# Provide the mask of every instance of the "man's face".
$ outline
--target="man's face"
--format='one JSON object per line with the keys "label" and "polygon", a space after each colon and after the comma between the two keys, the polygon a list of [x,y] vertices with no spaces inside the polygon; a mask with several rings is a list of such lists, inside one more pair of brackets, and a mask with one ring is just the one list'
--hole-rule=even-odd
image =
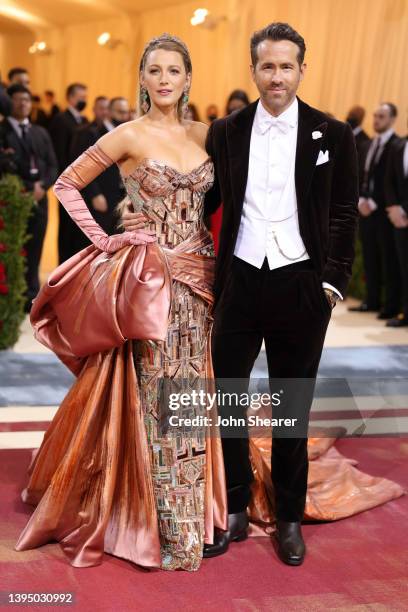
{"label": "man's face", "polygon": [[257,52],[257,61],[255,66],[251,66],[251,73],[260,95],[260,97],[265,107],[274,115],[279,115],[290,105],[294,98],[300,82],[303,78],[306,67],[305,63],[300,67],[297,57],[299,50],[298,46],[293,42],[286,40],[279,41],[265,40],[258,45]]}
{"label": "man's face", "polygon": [[373,118],[373,126],[376,133],[380,134],[391,128],[395,120],[395,118],[391,116],[390,108],[385,104],[378,107],[374,113]]}
{"label": "man's face", "polygon": [[109,100],[107,99],[102,99],[95,101],[95,102],[93,110],[95,118],[95,120],[99,123],[101,123],[109,117]]}
{"label": "man's face", "polygon": [[20,121],[26,118],[30,115],[32,108],[32,103],[30,94],[22,92],[19,92],[12,95],[11,104],[12,105],[11,114],[14,118]]}
{"label": "man's face", "polygon": [[87,89],[83,88],[77,88],[74,92],[70,97],[68,101],[70,105],[77,109],[78,105],[78,104],[82,105],[87,102]]}
{"label": "man's face", "polygon": [[113,104],[110,111],[110,118],[116,123],[123,123],[129,121],[130,111],[129,104],[127,100],[123,99],[119,100],[116,100]]}
{"label": "man's face", "polygon": [[22,85],[28,88],[29,88],[30,84],[30,81],[29,74],[25,72],[21,72],[23,73],[18,73],[14,75],[11,81],[10,85],[18,84]]}

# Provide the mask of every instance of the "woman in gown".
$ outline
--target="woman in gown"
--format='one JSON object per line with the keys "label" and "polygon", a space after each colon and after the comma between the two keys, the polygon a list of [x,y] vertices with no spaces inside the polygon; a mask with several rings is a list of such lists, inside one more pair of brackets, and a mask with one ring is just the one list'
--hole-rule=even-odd
{"label": "woman in gown", "polygon": [[[158,384],[168,377],[175,386],[195,383],[213,377],[209,355],[214,254],[212,241],[203,223],[204,195],[213,184],[213,166],[205,151],[206,125],[182,119],[191,80],[191,62],[187,48],[179,39],[165,35],[148,43],[141,61],[141,102],[145,115],[108,133],[67,168],[57,180],[54,191],[68,212],[94,244],[58,268],[34,303],[31,318],[38,338],[49,345],[79,377],[61,406],[30,469],[31,480],[22,498],[38,506],[17,544],[18,551],[58,539],[74,565],[83,566],[99,563],[104,550],[151,568],[197,570],[200,564],[205,540],[211,543],[214,527],[226,528],[225,485],[220,441],[213,437],[207,441],[200,430],[186,435],[161,435]],[[63,281],[74,269],[80,299],[89,312],[92,297],[86,294],[87,288],[103,283],[107,286],[105,309],[109,309],[109,285],[118,274],[123,276],[123,291],[127,290],[130,250],[150,253],[150,260],[143,263],[164,279],[167,266],[172,273],[170,313],[165,310],[166,297],[148,295],[145,303],[126,304],[128,318],[141,313],[145,336],[148,317],[154,327],[159,310],[167,325],[162,340],[150,339],[126,343],[119,348],[93,355],[84,363],[67,354],[66,337],[54,341],[63,317],[73,311],[72,327],[80,325],[79,337],[82,342],[89,326],[97,323],[79,319]],[[146,211],[150,230],[107,236],[93,219],[78,192],[115,161],[119,166],[126,189],[135,210]],[[83,264],[82,253],[102,253],[91,269]],[[98,312],[100,335],[108,335]],[[165,265],[152,256],[165,254]],[[143,423],[137,423],[139,408]]]}
{"label": "woman in gown", "polygon": [[[204,196],[213,184],[213,164],[205,153],[206,125],[183,120],[191,81],[191,63],[187,48],[179,39],[164,34],[146,45],[140,67],[142,116],[106,134],[64,171],[55,184],[55,194],[93,244],[57,268],[34,302],[30,317],[38,339],[52,349],[78,378],[59,408],[29,468],[30,480],[21,497],[36,508],[17,542],[16,550],[26,550],[57,540],[74,566],[83,567],[101,564],[104,551],[146,567],[197,571],[202,560],[204,543],[212,543],[214,529],[227,529],[226,491],[220,438],[201,430],[185,435],[164,434],[161,428],[158,389],[165,378],[183,390],[194,388],[197,381],[213,379],[210,351],[212,288],[214,260],[213,243],[203,223]],[[311,466],[306,518],[330,521],[359,512],[403,494],[396,483],[362,474],[349,461],[330,450],[325,437],[322,448],[311,440]],[[92,218],[79,192],[114,162],[119,166],[133,210],[143,214],[145,228],[108,237]],[[260,526],[253,535],[268,533],[273,522],[273,493],[269,479],[270,440],[251,440],[251,454],[256,478],[250,516]]]}

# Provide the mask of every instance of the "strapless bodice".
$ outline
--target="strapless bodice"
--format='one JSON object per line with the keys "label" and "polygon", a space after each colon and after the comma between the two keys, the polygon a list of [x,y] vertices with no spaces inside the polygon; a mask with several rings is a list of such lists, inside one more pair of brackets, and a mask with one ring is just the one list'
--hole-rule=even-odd
{"label": "strapless bodice", "polygon": [[144,158],[130,174],[122,178],[128,195],[136,212],[144,212],[150,223],[150,229],[156,231],[159,245],[173,248],[191,237],[203,228],[203,218],[205,193],[212,187],[214,180],[214,169],[212,161],[208,158],[189,173],[182,173],[164,162],[148,158]]}

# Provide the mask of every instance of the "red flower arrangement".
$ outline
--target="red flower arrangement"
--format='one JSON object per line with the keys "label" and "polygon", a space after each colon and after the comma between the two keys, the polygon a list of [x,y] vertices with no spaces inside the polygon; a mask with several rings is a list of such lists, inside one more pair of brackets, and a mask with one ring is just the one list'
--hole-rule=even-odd
{"label": "red flower arrangement", "polygon": [[7,251],[7,247],[4,243],[0,243],[0,253],[3,253]]}
{"label": "red flower arrangement", "polygon": [[6,280],[6,276],[5,267],[3,263],[1,261],[0,263],[0,283],[4,283]]}
{"label": "red flower arrangement", "polygon": [[5,226],[5,225],[4,221],[2,217],[0,217],[0,230],[3,230]]}
{"label": "red flower arrangement", "polygon": [[0,294],[4,295],[9,293],[9,289],[8,285],[4,284],[5,283],[0,283]]}

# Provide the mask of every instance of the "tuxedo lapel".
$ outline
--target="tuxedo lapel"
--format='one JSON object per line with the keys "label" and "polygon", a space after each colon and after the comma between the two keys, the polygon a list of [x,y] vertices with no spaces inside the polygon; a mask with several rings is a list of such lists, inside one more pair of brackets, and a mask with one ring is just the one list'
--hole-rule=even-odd
{"label": "tuxedo lapel", "polygon": [[[326,121],[321,122],[321,117],[316,114],[312,108],[298,99],[299,104],[298,127],[295,169],[295,181],[298,206],[300,207],[306,200],[315,168],[320,149],[321,150],[328,124]],[[312,137],[313,132],[320,132],[321,136],[315,139]]]}
{"label": "tuxedo lapel", "polygon": [[231,184],[231,188],[233,196],[234,208],[240,218],[243,205],[248,175],[249,156],[252,127],[257,106],[258,100],[237,113],[227,120],[226,127],[227,153],[230,170]]}
{"label": "tuxedo lapel", "polygon": [[7,120],[6,126],[6,130],[8,146],[15,150],[17,154],[21,155],[25,148],[22,139],[18,137],[16,132],[10,123]]}

